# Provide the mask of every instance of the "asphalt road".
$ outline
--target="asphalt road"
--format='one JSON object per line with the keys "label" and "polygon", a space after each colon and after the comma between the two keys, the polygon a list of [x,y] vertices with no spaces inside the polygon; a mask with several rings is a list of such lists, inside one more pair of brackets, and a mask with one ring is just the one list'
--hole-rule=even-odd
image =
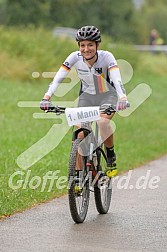
{"label": "asphalt road", "polygon": [[143,251],[152,252],[156,251],[158,252],[167,251],[167,155],[160,159],[152,162],[133,171],[116,178],[113,182],[113,190],[112,203],[108,214],[104,215],[99,215],[96,210],[92,193],[88,216],[83,224],[76,224],[72,221],[69,210],[67,196],[56,199],[48,203],[42,204],[30,210],[12,216],[4,220],[0,221],[0,252],[54,252],[66,252],[122,252],[138,252]]}

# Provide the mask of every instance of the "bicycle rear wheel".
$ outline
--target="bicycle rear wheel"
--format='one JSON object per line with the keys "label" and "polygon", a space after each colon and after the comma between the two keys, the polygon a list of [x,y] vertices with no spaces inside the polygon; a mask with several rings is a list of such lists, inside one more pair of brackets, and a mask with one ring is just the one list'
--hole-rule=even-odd
{"label": "bicycle rear wheel", "polygon": [[108,211],[110,206],[112,193],[112,180],[105,175],[105,170],[107,166],[107,162],[105,152],[104,145],[103,145],[97,149],[97,158],[98,162],[97,171],[102,173],[101,174],[100,178],[97,182],[94,187],[94,192],[95,202],[97,210],[100,214],[106,214]]}
{"label": "bicycle rear wheel", "polygon": [[76,164],[78,153],[79,146],[81,141],[80,139],[76,139],[73,144],[72,149],[70,154],[69,167],[69,184],[68,193],[69,203],[71,215],[75,223],[82,223],[85,219],[87,214],[89,202],[89,197],[90,193],[89,188],[89,181],[88,176],[89,176],[86,165],[87,158],[83,156],[80,156],[82,162],[80,162],[82,166],[83,167],[79,167],[82,171],[79,177],[80,178],[76,177]]}

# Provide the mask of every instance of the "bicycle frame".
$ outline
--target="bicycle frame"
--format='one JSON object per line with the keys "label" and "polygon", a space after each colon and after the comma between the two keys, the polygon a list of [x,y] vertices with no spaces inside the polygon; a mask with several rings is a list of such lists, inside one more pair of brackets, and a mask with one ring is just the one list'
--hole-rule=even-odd
{"label": "bicycle frame", "polygon": [[[103,143],[99,143],[99,128],[97,122],[95,124],[95,131],[92,130],[91,123],[89,122],[85,122],[87,123],[82,123],[80,128],[77,129],[73,132],[72,141],[74,141],[77,139],[80,132],[83,132],[84,137],[81,143],[83,153],[82,154],[83,156],[87,156],[88,159],[87,166],[89,166],[89,168],[94,174],[93,173],[94,177],[96,175],[95,170],[95,166],[98,167],[100,162],[98,153],[100,149],[100,151],[102,154],[105,160],[107,161],[107,158],[105,153],[101,147],[101,144]],[[97,164],[96,166],[93,159],[95,155],[97,159]],[[96,171],[97,172],[98,168]]]}

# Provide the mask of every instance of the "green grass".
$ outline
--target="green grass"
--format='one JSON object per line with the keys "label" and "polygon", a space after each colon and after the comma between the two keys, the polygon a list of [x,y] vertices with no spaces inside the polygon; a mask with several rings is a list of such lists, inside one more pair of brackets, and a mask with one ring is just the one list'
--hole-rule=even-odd
{"label": "green grass", "polygon": [[[8,63],[8,70],[6,66],[1,74],[0,87],[1,98],[0,103],[0,130],[1,134],[0,139],[1,143],[0,162],[0,217],[6,216],[33,206],[35,205],[66,193],[66,188],[61,190],[57,190],[56,179],[50,192],[48,190],[50,184],[49,180],[41,193],[42,184],[44,180],[43,176],[49,171],[53,172],[57,170],[62,171],[58,176],[67,176],[69,154],[71,145],[71,128],[60,144],[60,145],[28,169],[28,173],[17,165],[16,159],[19,155],[46,135],[55,122],[53,118],[46,120],[33,118],[33,113],[41,112],[39,108],[22,108],[17,106],[18,101],[40,101],[50,81],[51,80],[34,79],[30,76],[33,71],[55,71],[57,67],[72,50],[74,44],[70,41],[63,52],[60,51],[61,45],[64,46],[62,40],[56,40],[57,46],[55,50],[54,46],[55,41],[46,33],[48,37],[48,43],[44,43],[44,31],[39,29],[36,33],[36,41],[31,31],[25,31],[23,38],[18,31],[10,30],[11,41],[8,37],[10,32],[1,27],[1,34],[3,38],[0,47],[1,54]],[[121,117],[117,115],[113,118],[116,124],[115,141],[115,146],[117,154],[119,173],[139,166],[149,161],[157,158],[167,153],[167,133],[166,128],[167,122],[166,97],[166,56],[162,55],[140,54],[125,48],[120,48],[113,49],[116,57],[125,59],[130,62],[133,68],[134,72],[132,80],[125,86],[128,94],[139,84],[143,82],[147,83],[152,89],[152,95],[134,112],[128,117]],[[9,179],[13,173],[18,171],[22,171],[22,177],[19,175],[15,177],[14,185],[17,185],[18,179],[23,181],[19,189],[13,190],[9,185]],[[72,101],[77,97],[79,85],[63,97],[63,100]],[[41,179],[41,184],[35,189],[31,189],[29,184],[35,176]],[[12,52],[13,46],[17,44],[18,36],[23,44],[22,51],[17,48]],[[30,173],[27,186],[24,183],[26,176]],[[43,42],[43,51],[39,46],[41,39]],[[52,49],[55,54],[55,70]],[[24,63],[28,67],[22,72]],[[103,48],[109,49],[105,42]],[[62,98],[53,98],[58,102]],[[15,66],[15,74],[11,73]],[[26,45],[28,48],[24,48],[24,40]],[[42,55],[44,58],[41,64]],[[27,44],[30,41],[29,48]]]}
{"label": "green grass", "polygon": [[[0,122],[1,134],[1,152],[0,165],[1,169],[0,186],[1,197],[0,200],[0,216],[8,215],[26,208],[30,207],[35,204],[54,198],[66,192],[66,189],[62,190],[57,190],[55,182],[51,192],[47,192],[49,185],[49,180],[44,191],[40,192],[42,184],[35,190],[31,189],[29,185],[25,189],[21,188],[16,190],[11,189],[8,184],[9,179],[12,174],[17,171],[22,171],[16,162],[17,157],[25,150],[44,136],[49,130],[54,123],[53,119],[48,120],[34,119],[32,116],[34,112],[40,112],[38,108],[19,108],[17,105],[18,101],[29,100],[39,101],[47,83],[38,84],[40,83],[12,83],[8,81],[1,81],[0,85],[1,93],[5,99],[1,101],[0,112],[1,118]],[[120,172],[135,168],[136,167],[160,156],[166,153],[167,148],[167,144],[165,140],[167,135],[166,131],[167,113],[164,107],[166,84],[165,78],[157,78],[161,85],[160,89],[154,76],[152,76],[149,83],[154,91],[146,102],[141,105],[133,114],[126,118],[116,115],[114,121],[117,127],[115,134],[115,143],[118,159],[118,166]],[[47,171],[61,170],[59,176],[67,174],[68,163],[71,141],[71,129],[58,147],[52,151],[38,162],[28,169],[31,171],[29,181],[35,176],[43,177]],[[14,183],[21,178],[18,174]],[[25,180],[27,170],[24,174],[22,179]],[[137,84],[137,77],[132,80]]]}
{"label": "green grass", "polygon": [[64,38],[58,39],[52,36],[52,31],[49,30],[47,31],[41,28],[36,29],[32,28],[22,29],[15,29],[13,28],[0,26],[0,36],[1,40],[0,47],[0,76],[4,79],[9,78],[13,81],[18,79],[23,81],[27,80],[32,81],[31,73],[37,70],[40,74],[45,71],[55,71],[64,60],[69,53],[76,48],[76,43],[73,41]]}
{"label": "green grass", "polygon": [[[126,118],[116,118],[116,122],[117,128],[115,135],[116,147],[117,147],[118,161],[120,170],[125,171],[139,166],[149,161],[159,157],[167,153],[167,145],[166,141],[167,133],[166,134],[167,113],[164,109],[164,105],[162,102],[164,94],[163,93],[159,94],[159,99],[156,99],[156,95],[153,93],[151,97],[140,106],[133,114]],[[157,92],[155,86],[153,88],[153,92]],[[164,93],[166,88],[164,84]],[[157,90],[158,93],[158,87]]]}
{"label": "green grass", "polygon": [[[52,192],[47,193],[48,188],[42,193],[40,193],[40,187],[36,190],[32,190],[28,187],[23,190],[13,190],[9,187],[8,182],[10,176],[15,171],[21,170],[18,166],[16,162],[17,157],[25,150],[45,135],[54,123],[53,119],[45,121],[37,120],[32,118],[33,112],[40,112],[40,108],[18,108],[17,103],[22,100],[30,100],[39,101],[42,93],[43,95],[43,90],[44,86],[42,86],[26,83],[12,83],[8,81],[1,81],[1,93],[5,99],[1,103],[0,113],[1,115],[0,125],[1,131],[1,164],[0,191],[1,195],[0,200],[0,215],[5,215],[25,208],[37,203],[59,195],[65,191],[57,191],[54,186]],[[46,173],[48,171],[62,170],[61,175],[66,174],[67,168],[68,153],[70,148],[70,139],[68,135],[65,140],[60,145],[58,149],[52,152],[32,167],[30,168],[31,172],[31,177],[35,176],[39,176],[42,178]],[[65,152],[62,150],[66,144]],[[17,179],[21,177],[18,175]],[[23,180],[25,177],[23,174]]]}

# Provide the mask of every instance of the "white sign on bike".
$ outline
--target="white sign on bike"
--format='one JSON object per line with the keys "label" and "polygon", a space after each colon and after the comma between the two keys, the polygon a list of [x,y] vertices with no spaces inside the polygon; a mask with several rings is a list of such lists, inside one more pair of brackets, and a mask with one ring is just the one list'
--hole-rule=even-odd
{"label": "white sign on bike", "polygon": [[83,122],[91,122],[95,121],[100,120],[100,113],[99,108],[98,106],[95,106],[91,107],[86,107],[70,108],[66,108],[65,112],[67,120],[69,126],[71,126],[79,124]]}

